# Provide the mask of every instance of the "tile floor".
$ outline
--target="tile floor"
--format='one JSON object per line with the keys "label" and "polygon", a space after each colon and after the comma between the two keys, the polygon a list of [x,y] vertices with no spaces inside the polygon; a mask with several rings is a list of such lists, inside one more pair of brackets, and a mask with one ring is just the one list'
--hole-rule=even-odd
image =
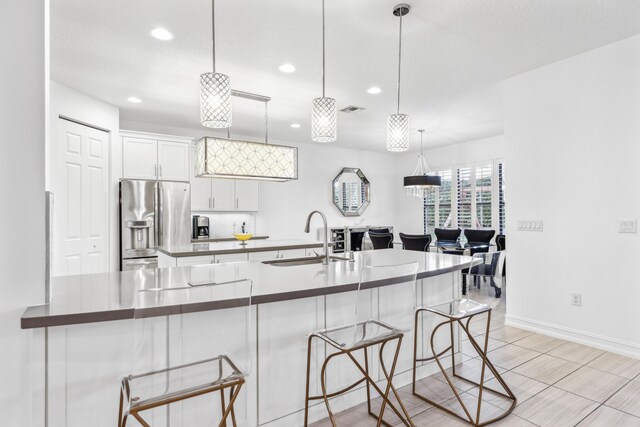
{"label": "tile floor", "polygon": [[[510,416],[492,425],[518,427],[522,426],[561,427],[565,426],[640,427],[640,360],[628,358],[585,346],[510,327],[504,325],[505,307],[505,295],[500,299],[493,298],[493,292],[484,288],[471,291],[471,299],[490,304],[493,308],[489,342],[490,358],[518,399],[518,404]],[[411,387],[407,386],[398,390],[416,426],[464,426],[468,424],[418,399],[411,394]],[[419,382],[416,389],[456,412],[464,414],[442,374],[436,374]],[[376,425],[375,419],[367,415],[366,403],[335,415],[338,426],[358,427]],[[464,361],[458,366],[459,371],[471,378],[479,379],[480,361],[469,342],[463,342],[461,349]],[[484,392],[481,419],[492,418],[511,404],[496,393]],[[469,408],[474,408],[477,403],[478,390],[457,379],[452,382]],[[484,337],[486,324],[480,319],[469,327],[479,343]],[[384,418],[393,425],[402,425],[401,421],[388,409]],[[313,427],[331,426],[330,422],[327,419],[314,423]],[[486,384],[499,390],[499,385],[494,378]],[[379,407],[379,399],[374,401],[373,410]]]}

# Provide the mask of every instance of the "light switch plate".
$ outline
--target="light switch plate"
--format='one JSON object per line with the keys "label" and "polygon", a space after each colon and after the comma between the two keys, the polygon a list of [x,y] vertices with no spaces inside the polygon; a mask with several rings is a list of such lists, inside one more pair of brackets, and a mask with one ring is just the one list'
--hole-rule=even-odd
{"label": "light switch plate", "polygon": [[521,220],[517,221],[517,229],[520,231],[533,231],[542,232],[543,230],[543,220]]}
{"label": "light switch plate", "polygon": [[626,219],[628,220],[621,220],[619,221],[619,225],[618,232],[621,233],[637,233],[637,220],[635,219],[630,220]]}

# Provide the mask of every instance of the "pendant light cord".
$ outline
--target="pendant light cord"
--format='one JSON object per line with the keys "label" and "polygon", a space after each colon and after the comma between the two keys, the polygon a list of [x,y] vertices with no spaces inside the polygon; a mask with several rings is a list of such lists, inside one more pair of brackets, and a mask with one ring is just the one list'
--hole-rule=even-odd
{"label": "pendant light cord", "polygon": [[212,64],[213,72],[215,75],[216,69],[216,56],[215,29],[215,0],[212,0],[212,5],[211,9],[212,15]]}
{"label": "pendant light cord", "polygon": [[269,144],[268,137],[268,101],[265,101],[265,144]]}
{"label": "pendant light cord", "polygon": [[420,149],[421,156],[424,156],[423,151],[423,134],[424,130],[419,130],[421,136],[420,139],[421,147],[421,151]]}
{"label": "pendant light cord", "polygon": [[397,85],[398,89],[397,98],[397,114],[399,114],[400,100],[401,77],[401,64],[402,42],[402,19],[403,17],[401,12],[399,19],[400,17],[399,32],[399,48],[398,71],[398,78]]}
{"label": "pendant light cord", "polygon": [[325,0],[322,0],[322,97],[325,98]]}

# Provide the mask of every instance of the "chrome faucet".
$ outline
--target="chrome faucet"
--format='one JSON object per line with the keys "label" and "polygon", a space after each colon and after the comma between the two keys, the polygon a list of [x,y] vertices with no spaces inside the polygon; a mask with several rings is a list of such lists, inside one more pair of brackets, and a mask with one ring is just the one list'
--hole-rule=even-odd
{"label": "chrome faucet", "polygon": [[323,221],[324,234],[323,247],[324,252],[322,264],[325,265],[329,265],[330,257],[328,245],[328,229],[326,217],[321,211],[315,210],[308,215],[304,232],[309,234],[310,230],[310,222],[312,217],[316,213],[320,215]]}

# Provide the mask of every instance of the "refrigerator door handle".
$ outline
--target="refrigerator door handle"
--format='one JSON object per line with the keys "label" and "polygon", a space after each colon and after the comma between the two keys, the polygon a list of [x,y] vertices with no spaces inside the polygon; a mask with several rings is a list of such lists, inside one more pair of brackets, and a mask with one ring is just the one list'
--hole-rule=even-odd
{"label": "refrigerator door handle", "polygon": [[161,232],[160,232],[162,224],[161,211],[161,183],[159,182],[155,184],[154,199],[154,215],[155,219],[154,230],[154,235],[156,246],[157,247],[161,245]]}

